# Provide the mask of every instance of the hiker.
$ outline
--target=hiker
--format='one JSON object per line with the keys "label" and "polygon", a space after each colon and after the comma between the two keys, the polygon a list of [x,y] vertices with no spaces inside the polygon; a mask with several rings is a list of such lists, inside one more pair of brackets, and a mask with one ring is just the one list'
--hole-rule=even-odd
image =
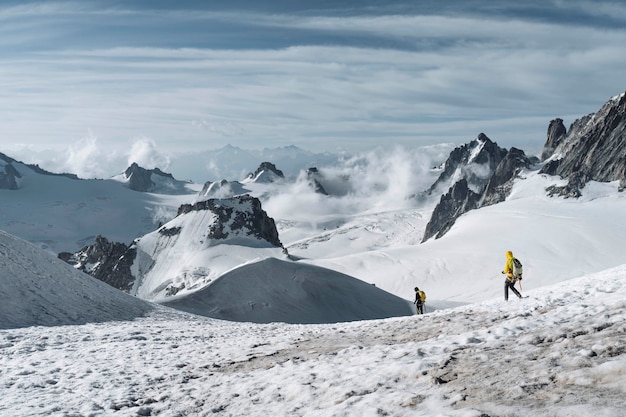
{"label": "hiker", "polygon": [[423,311],[423,307],[426,299],[426,295],[424,291],[421,290],[417,287],[414,288],[415,292],[415,299],[414,303],[416,306],[416,313],[419,314],[424,314]]}
{"label": "hiker", "polygon": [[515,282],[522,279],[521,273],[515,274],[514,271],[514,257],[512,251],[507,251],[506,256],[507,260],[506,261],[505,267],[502,273],[507,275],[505,280],[504,295],[505,301],[508,301],[508,297],[509,289],[516,295],[520,298],[522,298],[522,296],[519,292],[514,286]]}

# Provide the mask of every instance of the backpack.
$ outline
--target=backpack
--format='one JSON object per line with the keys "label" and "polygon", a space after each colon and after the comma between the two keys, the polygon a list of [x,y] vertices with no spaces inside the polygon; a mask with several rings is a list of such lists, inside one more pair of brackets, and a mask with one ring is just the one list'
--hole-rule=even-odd
{"label": "backpack", "polygon": [[426,301],[426,295],[424,291],[420,290],[418,292],[419,298],[422,303]]}
{"label": "backpack", "polygon": [[513,258],[512,261],[512,272],[514,277],[521,277],[521,276],[523,272],[523,268],[522,264],[517,258]]}

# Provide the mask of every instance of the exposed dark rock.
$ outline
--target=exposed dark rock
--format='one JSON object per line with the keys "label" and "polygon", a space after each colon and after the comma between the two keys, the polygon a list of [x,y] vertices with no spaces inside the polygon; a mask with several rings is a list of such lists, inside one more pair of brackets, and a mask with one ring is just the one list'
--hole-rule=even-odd
{"label": "exposed dark rock", "polygon": [[[272,182],[276,177],[284,180],[284,175],[282,171],[277,168],[273,163],[267,162],[262,162],[255,172],[248,174],[247,179],[251,180],[253,179],[257,181],[266,182]],[[270,173],[270,175],[264,176],[260,174],[265,173]]]}
{"label": "exposed dark rock", "polygon": [[6,162],[4,173],[0,173],[0,189],[9,189],[13,190],[17,189],[19,185],[16,178],[21,178],[21,175],[14,165],[19,164],[23,165],[34,171],[36,173],[44,175],[57,176],[61,176],[75,180],[80,179],[74,174],[62,173],[58,174],[49,172],[40,168],[37,164],[25,164],[10,157],[0,152],[0,160]]}
{"label": "exposed dark rock", "polygon": [[319,193],[324,195],[328,195],[328,194],[323,186],[319,181],[321,175],[316,167],[310,167],[306,172],[307,178],[309,182],[309,185],[313,188],[316,193]]}
{"label": "exposed dark rock", "polygon": [[482,207],[499,203],[504,201],[511,191],[514,180],[523,168],[530,168],[531,162],[522,150],[515,148],[511,148],[496,168],[482,194],[479,207]]}
{"label": "exposed dark rock", "polygon": [[160,235],[167,236],[169,237],[178,235],[182,229],[181,227],[165,228],[167,227],[161,227],[157,230]]}
{"label": "exposed dark rock", "polygon": [[141,167],[137,163],[133,163],[125,170],[124,174],[128,181],[128,187],[133,190],[142,192],[146,192],[150,190],[154,185],[151,179],[152,172]]}
{"label": "exposed dark rock", "polygon": [[569,196],[580,195],[581,190],[588,181],[597,181],[601,182],[620,181],[620,184],[626,184],[626,93],[611,99],[596,113],[588,115],[575,121],[571,126],[569,130],[558,142],[551,158],[540,172],[552,175],[558,175],[568,180],[568,185],[564,187],[552,187],[550,191],[553,195],[557,189],[562,190],[556,194]]}
{"label": "exposed dark rock", "polygon": [[11,163],[7,163],[4,167],[4,173],[0,173],[0,189],[17,190],[18,186],[17,178],[21,178],[21,175]]}
{"label": "exposed dark rock", "polygon": [[489,139],[484,133],[480,133],[477,138],[469,143],[454,149],[450,154],[444,165],[444,168],[436,182],[429,188],[428,193],[446,191],[453,185],[450,181],[455,181],[461,178],[465,178],[470,188],[477,190],[482,189],[490,179],[492,174],[507,152],[506,150],[501,148],[494,142]]}
{"label": "exposed dark rock", "polygon": [[131,267],[134,261],[136,254],[136,250],[122,243],[110,242],[105,238],[101,236],[97,236],[93,244],[85,247],[73,254],[66,252],[59,253],[58,257],[78,269],[122,291],[129,292],[132,288],[135,279],[131,272]]}
{"label": "exposed dark rock", "polygon": [[186,182],[177,180],[171,174],[163,172],[158,167],[150,170],[141,167],[136,163],[132,163],[123,174],[128,181],[128,188],[141,192],[160,192],[168,194],[178,194],[187,192],[185,189]]}
{"label": "exposed dark rock", "polygon": [[543,161],[550,157],[554,152],[557,147],[565,136],[567,132],[562,119],[558,118],[551,121],[548,128],[547,136],[547,140],[544,146],[543,151],[541,155],[541,161]]}
{"label": "exposed dark rock", "polygon": [[440,190],[452,181],[458,179],[441,198],[433,213],[424,233],[423,242],[434,236],[439,238],[449,231],[458,217],[470,210],[504,201],[511,191],[513,182],[523,167],[530,168],[531,162],[520,149],[513,148],[509,151],[500,147],[481,132],[477,139],[452,151],[439,178],[427,192],[431,193]]}
{"label": "exposed dark rock", "polygon": [[[248,234],[267,241],[273,245],[278,247],[282,247],[275,224],[274,220],[262,209],[260,199],[246,195],[226,199],[211,199],[198,202],[194,204],[185,204],[179,207],[177,216],[194,211],[209,210],[215,214],[218,218],[212,225],[206,237],[212,239],[225,239],[229,237],[229,230],[235,231],[239,230],[244,231]],[[235,205],[242,207],[248,203],[251,208],[251,212],[236,209]]]}
{"label": "exposed dark rock", "polygon": [[448,193],[444,194],[441,198],[439,203],[435,208],[429,222],[426,227],[423,242],[434,236],[439,238],[449,231],[459,216],[468,211],[476,208],[480,199],[480,194],[474,192],[469,188],[467,180],[464,178],[454,184]]}

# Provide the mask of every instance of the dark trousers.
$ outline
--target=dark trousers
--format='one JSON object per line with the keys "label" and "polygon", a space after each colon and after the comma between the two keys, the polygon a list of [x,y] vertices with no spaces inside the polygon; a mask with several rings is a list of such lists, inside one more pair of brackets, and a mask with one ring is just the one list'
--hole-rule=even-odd
{"label": "dark trousers", "polygon": [[518,290],[514,287],[515,281],[511,281],[505,278],[504,295],[505,301],[508,301],[508,296],[509,288],[510,288],[512,292],[520,298],[522,298],[522,297]]}
{"label": "dark trousers", "polygon": [[415,303],[416,307],[416,313],[419,314],[423,314],[423,303],[418,301],[418,302]]}

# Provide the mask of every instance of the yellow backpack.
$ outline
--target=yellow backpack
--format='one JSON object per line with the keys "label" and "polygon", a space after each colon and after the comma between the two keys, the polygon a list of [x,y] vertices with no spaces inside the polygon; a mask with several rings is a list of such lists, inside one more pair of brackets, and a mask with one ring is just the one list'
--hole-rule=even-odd
{"label": "yellow backpack", "polygon": [[424,291],[420,290],[418,292],[419,300],[420,298],[421,302],[425,302],[426,300],[426,295]]}

